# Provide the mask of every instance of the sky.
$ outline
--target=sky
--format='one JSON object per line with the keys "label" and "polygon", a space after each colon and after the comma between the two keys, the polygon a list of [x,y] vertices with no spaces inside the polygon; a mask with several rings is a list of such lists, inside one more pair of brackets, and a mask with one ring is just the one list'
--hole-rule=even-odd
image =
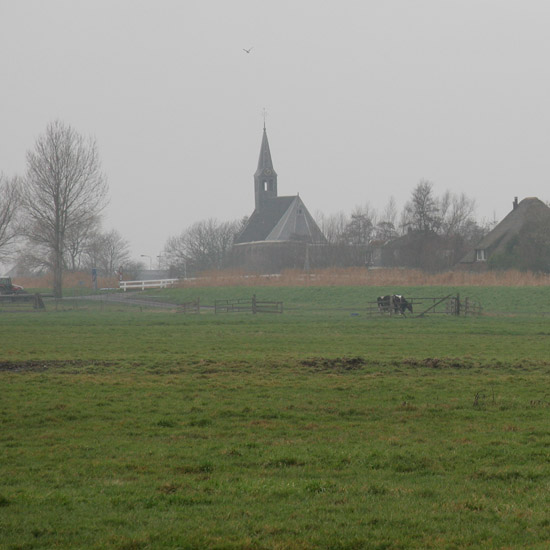
{"label": "sky", "polygon": [[110,191],[110,202],[105,212],[104,230],[116,229],[129,241],[134,259],[147,254],[155,263],[167,240],[197,221],[208,219],[233,220],[251,214],[254,208],[253,182],[262,136],[264,108],[267,113],[266,124],[280,195],[300,195],[312,214],[350,213],[355,206],[367,204],[382,211],[392,195],[401,209],[419,180],[433,181],[435,194],[463,192],[475,200],[478,219],[501,219],[511,208],[514,197],[536,196],[550,201],[550,62],[550,3],[546,0],[185,0],[0,0],[0,171],[8,176],[25,174],[26,154],[50,121],[60,119],[83,135],[95,137]]}

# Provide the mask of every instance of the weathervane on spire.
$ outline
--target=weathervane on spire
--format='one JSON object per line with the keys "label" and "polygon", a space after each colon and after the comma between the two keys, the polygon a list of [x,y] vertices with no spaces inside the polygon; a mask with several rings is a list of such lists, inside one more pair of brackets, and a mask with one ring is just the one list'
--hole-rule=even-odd
{"label": "weathervane on spire", "polygon": [[264,106],[263,110],[262,108],[263,123],[263,127],[264,131],[266,129],[266,125],[267,111]]}

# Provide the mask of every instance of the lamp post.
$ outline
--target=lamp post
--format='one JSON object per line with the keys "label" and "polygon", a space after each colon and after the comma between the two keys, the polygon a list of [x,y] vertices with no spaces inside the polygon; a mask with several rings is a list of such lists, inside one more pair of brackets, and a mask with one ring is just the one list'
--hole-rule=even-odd
{"label": "lamp post", "polygon": [[146,257],[149,258],[149,269],[151,272],[152,268],[152,259],[150,255],[141,254],[140,256],[142,257]]}

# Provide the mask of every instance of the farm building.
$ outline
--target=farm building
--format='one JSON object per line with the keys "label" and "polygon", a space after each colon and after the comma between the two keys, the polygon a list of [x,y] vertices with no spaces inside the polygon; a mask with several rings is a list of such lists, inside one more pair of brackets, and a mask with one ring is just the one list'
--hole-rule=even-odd
{"label": "farm building", "polygon": [[491,267],[538,269],[546,270],[540,262],[545,262],[545,256],[548,251],[547,237],[550,229],[550,208],[543,202],[535,197],[528,197],[519,202],[516,196],[511,212],[471,250],[459,261],[459,268],[466,269],[481,270]]}
{"label": "farm building", "polygon": [[326,243],[326,239],[306,207],[300,196],[278,196],[278,177],[273,165],[266,129],[264,125],[258,165],[254,177],[255,208],[242,231],[237,237],[230,256],[230,265],[251,271],[264,272],[278,272],[287,268],[304,269],[312,258],[319,256],[318,249]]}

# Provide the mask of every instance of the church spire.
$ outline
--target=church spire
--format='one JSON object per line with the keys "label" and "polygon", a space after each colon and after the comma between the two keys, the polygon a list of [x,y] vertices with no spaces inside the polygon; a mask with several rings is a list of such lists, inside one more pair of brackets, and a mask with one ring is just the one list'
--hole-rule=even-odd
{"label": "church spire", "polygon": [[268,175],[275,174],[272,161],[269,144],[268,140],[264,121],[263,135],[257,169],[255,175],[260,175],[266,171],[270,171]]}
{"label": "church spire", "polygon": [[255,201],[256,209],[260,210],[266,199],[277,198],[277,175],[274,169],[269,146],[265,124],[265,117],[264,122],[263,134],[257,170],[254,175],[255,189]]}

